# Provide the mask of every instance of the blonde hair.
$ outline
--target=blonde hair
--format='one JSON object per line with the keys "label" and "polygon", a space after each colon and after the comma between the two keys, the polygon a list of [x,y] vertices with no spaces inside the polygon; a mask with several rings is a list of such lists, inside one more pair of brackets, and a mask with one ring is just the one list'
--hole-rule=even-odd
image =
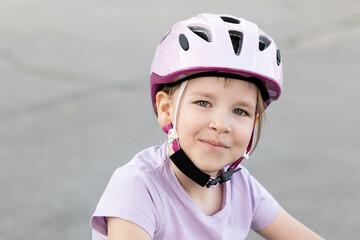
{"label": "blonde hair", "polygon": [[[259,88],[257,86],[257,97],[256,110],[257,116],[255,116],[254,125],[255,123],[254,129],[256,126],[256,138],[251,150],[250,153],[251,154],[254,152],[259,142],[261,134],[263,122],[265,117],[265,113],[264,111],[265,109],[263,100],[261,92]],[[162,91],[169,95],[170,99],[172,96],[177,90],[180,86],[181,81],[180,83],[172,86],[168,86],[164,85],[163,88],[159,91]],[[225,86],[228,87],[231,80],[236,80],[238,79],[228,78],[226,77],[222,79],[226,80],[225,81]],[[255,133],[255,128],[254,130],[254,135]],[[157,108],[156,111],[157,113]]]}

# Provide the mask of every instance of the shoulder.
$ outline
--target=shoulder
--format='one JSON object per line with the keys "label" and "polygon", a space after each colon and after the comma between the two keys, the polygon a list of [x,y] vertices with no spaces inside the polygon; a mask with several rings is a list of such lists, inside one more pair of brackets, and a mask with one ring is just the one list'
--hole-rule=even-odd
{"label": "shoulder", "polygon": [[167,160],[167,151],[166,146],[163,145],[159,146],[153,146],[145,149],[135,155],[129,162],[122,166],[116,169],[112,175],[107,187],[114,185],[116,185],[117,189],[126,188],[127,184],[133,186],[137,184],[145,184],[158,170],[162,168]]}
{"label": "shoulder", "polygon": [[106,236],[107,230],[106,217],[111,217],[120,218],[134,223],[146,230],[151,236],[160,222],[159,218],[162,207],[161,197],[158,192],[156,183],[161,182],[162,175],[157,171],[162,171],[166,158],[166,151],[163,146],[155,146],[144,150],[139,153],[127,164],[115,170],[98,204],[95,212],[91,220],[93,228]]}
{"label": "shoulder", "polygon": [[247,189],[253,188],[252,187],[255,182],[256,185],[257,181],[244,166],[240,166],[241,170],[233,174],[232,179],[230,182],[232,183],[232,187],[245,189],[244,188],[244,187]]}
{"label": "shoulder", "polygon": [[138,195],[144,189],[148,194],[154,186],[154,181],[160,181],[162,174],[158,171],[163,171],[165,164],[167,160],[167,148],[166,150],[163,144],[162,146],[154,146],[146,149],[142,151],[135,155],[131,161],[123,166],[116,169],[113,174],[108,184],[107,188],[113,188],[117,191],[125,192],[128,194],[132,194],[136,196],[138,192]]}
{"label": "shoulder", "polygon": [[145,172],[147,173],[156,171],[158,168],[162,166],[168,157],[167,156],[167,149],[166,144],[162,144],[164,145],[157,146],[153,146],[145,149],[134,156],[131,161],[126,164],[123,166],[117,169],[117,171],[121,171],[121,169],[129,170],[131,169],[134,171],[141,172]]}
{"label": "shoulder", "polygon": [[252,191],[260,187],[262,190],[263,186],[260,183],[245,167],[241,166],[240,165],[241,170],[237,173],[234,174],[232,180],[231,180],[235,187],[239,187],[244,188],[245,186],[248,190]]}
{"label": "shoulder", "polygon": [[243,202],[247,202],[251,212],[252,218],[252,223],[251,227],[255,230],[261,229],[267,226],[276,216],[278,212],[280,207],[277,201],[273,197],[265,188],[261,183],[257,181],[255,177],[252,176],[247,169],[241,166],[240,174],[234,174],[232,181],[232,192],[236,198],[242,198]]}
{"label": "shoulder", "polygon": [[273,198],[270,194],[260,182],[253,176],[250,173],[245,167],[241,166],[241,170],[237,173],[234,174],[232,179],[231,182],[233,190],[238,192],[238,191],[242,192],[243,195],[245,190],[251,199],[252,197],[252,202],[256,202],[257,199],[265,197],[269,198]]}

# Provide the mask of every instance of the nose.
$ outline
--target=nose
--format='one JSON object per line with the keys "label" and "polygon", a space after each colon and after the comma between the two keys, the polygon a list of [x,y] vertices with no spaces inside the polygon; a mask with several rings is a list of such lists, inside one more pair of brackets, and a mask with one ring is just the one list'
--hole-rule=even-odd
{"label": "nose", "polygon": [[213,116],[209,123],[209,128],[215,131],[219,134],[227,133],[231,132],[231,127],[230,120],[226,113],[222,112],[224,111],[220,111],[218,112],[213,114]]}

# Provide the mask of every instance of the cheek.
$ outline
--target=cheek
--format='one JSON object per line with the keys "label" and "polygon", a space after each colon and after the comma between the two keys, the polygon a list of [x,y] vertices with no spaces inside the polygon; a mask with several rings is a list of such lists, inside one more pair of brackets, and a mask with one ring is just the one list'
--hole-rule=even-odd
{"label": "cheek", "polygon": [[184,116],[181,116],[181,118],[178,118],[177,128],[180,140],[183,138],[187,139],[192,138],[201,130],[201,126],[203,126],[203,125],[200,120],[200,119],[195,116],[191,114],[188,114]]}
{"label": "cheek", "polygon": [[183,104],[181,103],[179,107],[179,111],[177,115],[177,129],[180,136],[180,131],[184,135],[193,134],[197,131],[201,129],[201,126],[204,126],[206,117],[200,112],[190,104]]}
{"label": "cheek", "polygon": [[247,125],[239,126],[236,131],[236,135],[235,136],[237,145],[241,146],[246,148],[248,145],[252,134],[253,128],[253,124],[245,124]]}

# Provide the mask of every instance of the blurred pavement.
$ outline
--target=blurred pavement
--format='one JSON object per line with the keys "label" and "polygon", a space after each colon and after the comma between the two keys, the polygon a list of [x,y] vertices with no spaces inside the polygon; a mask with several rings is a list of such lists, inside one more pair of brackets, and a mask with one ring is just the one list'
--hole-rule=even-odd
{"label": "blurred pavement", "polygon": [[[91,233],[89,219],[113,171],[131,159],[134,154],[146,147],[162,143],[166,137],[158,126],[151,108],[148,76],[153,53],[159,41],[174,23],[202,12],[228,13],[256,22],[261,28],[275,39],[281,51],[284,65],[284,89],[282,97],[268,109],[266,126],[257,151],[244,165],[270,191],[286,210],[305,224],[328,239],[355,239],[359,236],[360,168],[359,154],[360,115],[358,97],[360,86],[360,4],[359,0],[281,1],[218,1],[214,0],[184,1],[109,1],[86,0],[41,1],[1,0],[0,5],[0,184],[2,191],[0,198],[0,239],[90,239]],[[248,239],[261,239],[256,234],[251,233]]]}

